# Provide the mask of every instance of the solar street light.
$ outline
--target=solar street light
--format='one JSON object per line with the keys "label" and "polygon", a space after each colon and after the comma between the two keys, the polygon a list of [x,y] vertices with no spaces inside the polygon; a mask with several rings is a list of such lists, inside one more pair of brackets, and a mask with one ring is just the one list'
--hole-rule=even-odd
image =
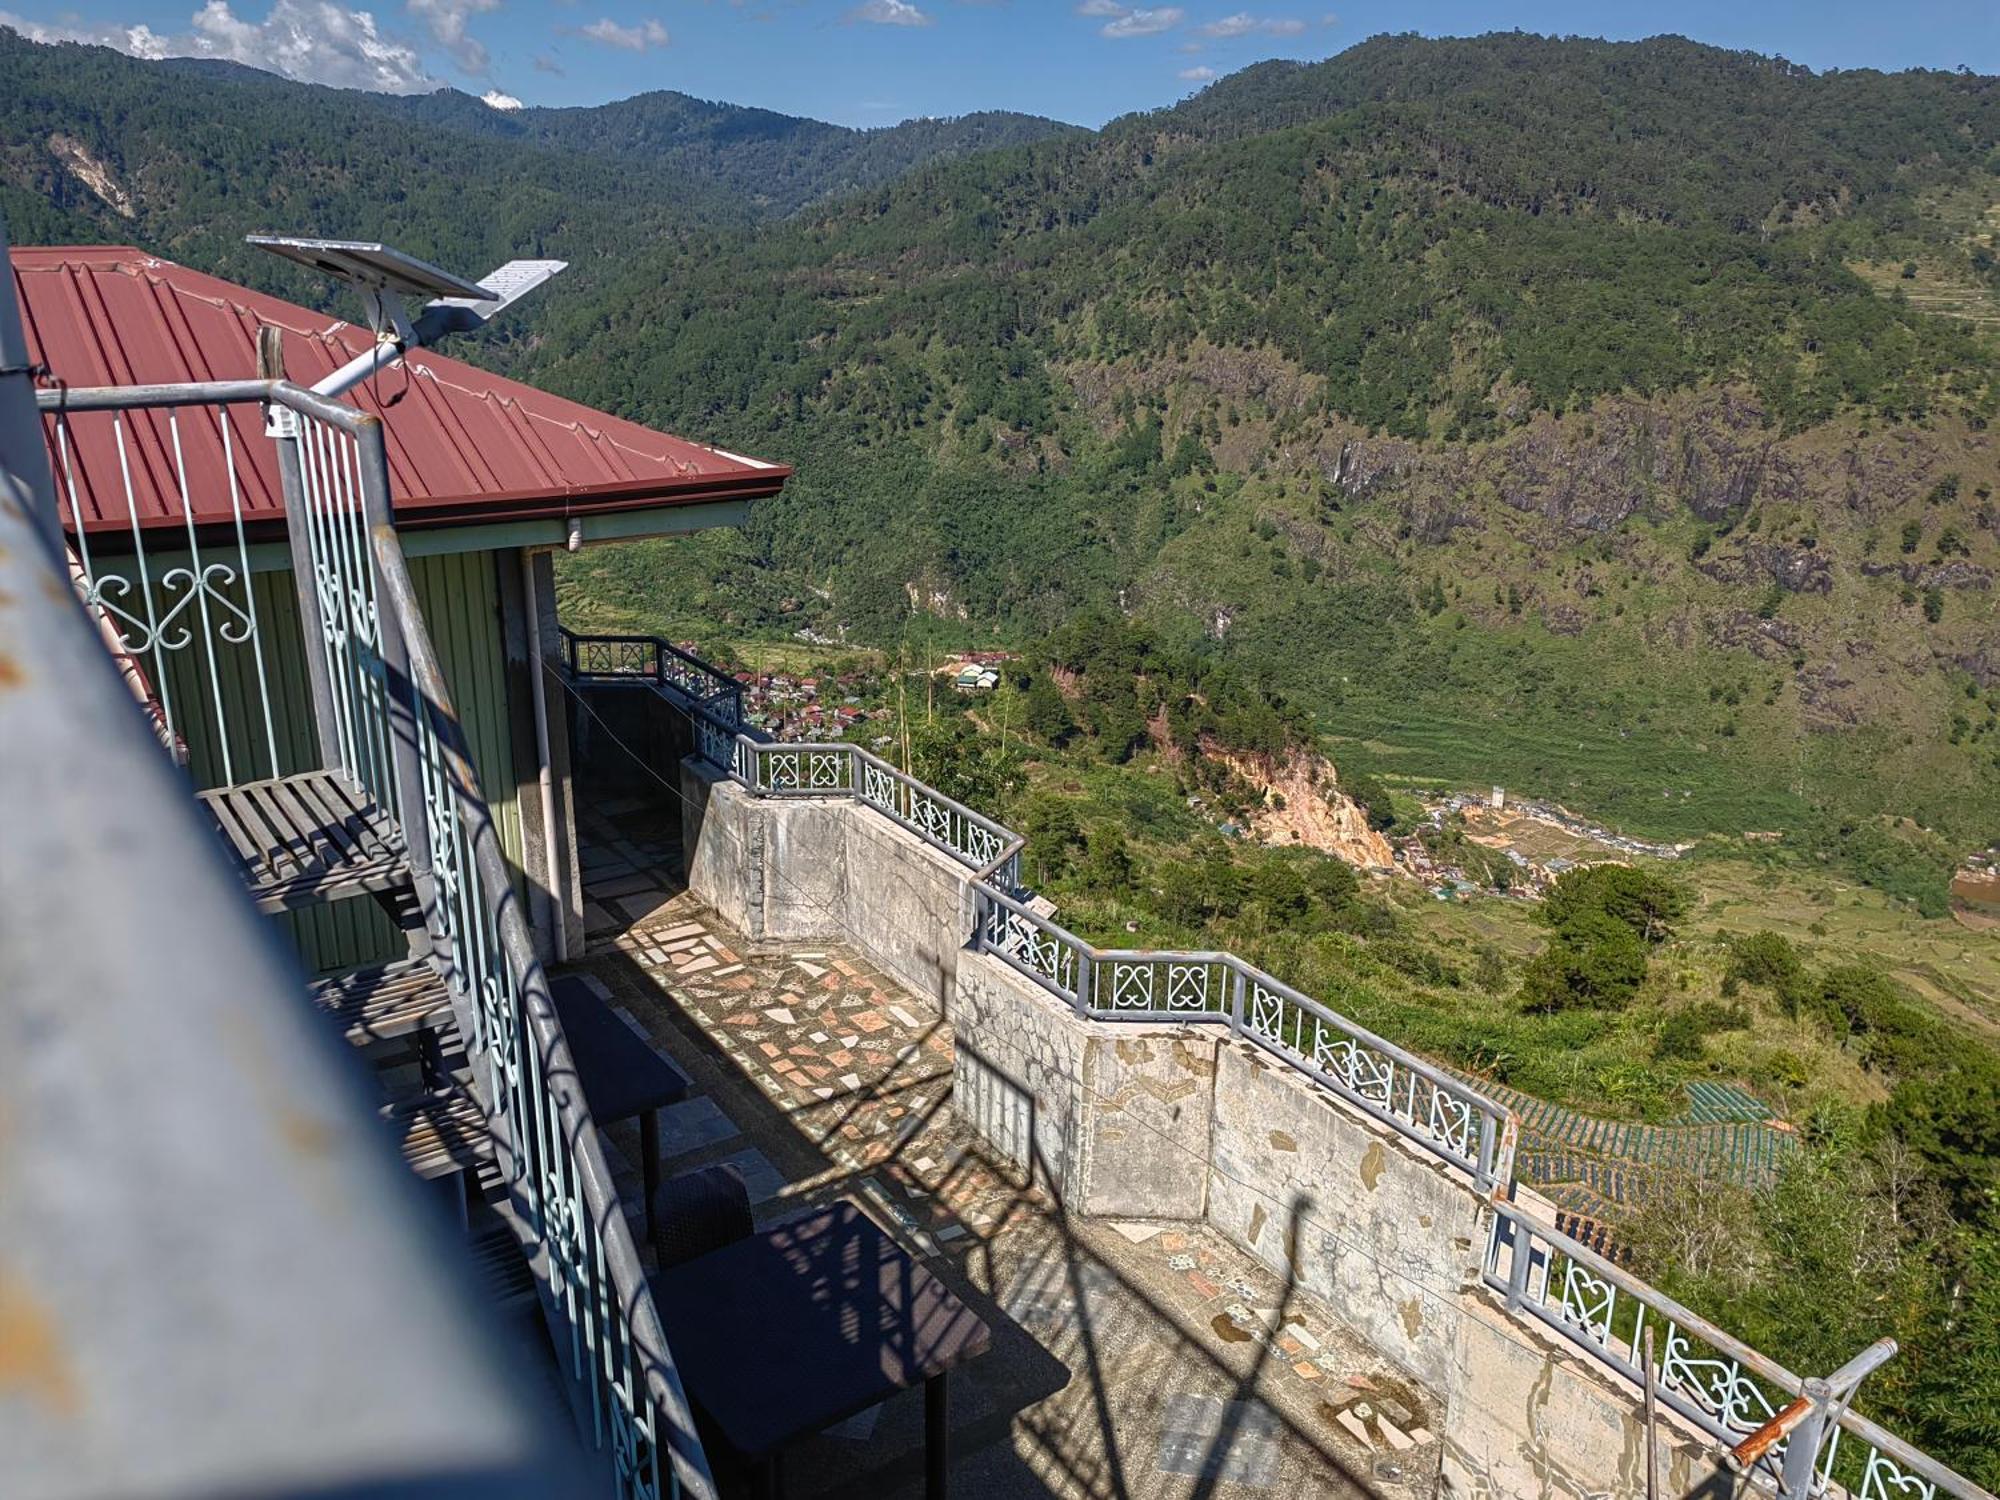
{"label": "solar street light", "polygon": [[[448,334],[475,331],[567,267],[563,260],[532,259],[511,260],[474,283],[383,243],[261,234],[246,236],[246,243],[355,287],[361,294],[376,344],[314,386],[316,394],[339,395],[412,348],[429,344]],[[412,319],[405,298],[429,298]]]}

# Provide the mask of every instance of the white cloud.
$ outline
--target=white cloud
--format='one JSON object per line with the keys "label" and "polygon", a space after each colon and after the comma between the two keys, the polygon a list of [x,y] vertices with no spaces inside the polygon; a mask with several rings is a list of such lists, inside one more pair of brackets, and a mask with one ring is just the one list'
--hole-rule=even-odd
{"label": "white cloud", "polygon": [[1214,79],[1217,75],[1215,68],[1203,65],[1181,70],[1177,75],[1180,80],[1192,82],[1204,82]]}
{"label": "white cloud", "polygon": [[1121,17],[1127,14],[1127,7],[1114,0],[1082,0],[1075,8],[1078,15],[1089,17]]}
{"label": "white cloud", "polygon": [[1306,22],[1290,18],[1258,18],[1246,12],[1240,12],[1197,28],[1202,35],[1222,39],[1235,38],[1253,34],[1276,36],[1288,36],[1302,34],[1306,29]]}
{"label": "white cloud", "polygon": [[516,96],[493,89],[482,95],[482,102],[497,111],[510,112],[524,108],[524,102]]}
{"label": "white cloud", "polygon": [[227,0],[208,0],[192,15],[190,32],[162,35],[143,25],[39,23],[0,10],[0,23],[37,42],[78,41],[108,46],[146,60],[183,56],[225,60],[277,73],[299,81],[393,93],[427,92],[438,87],[413,44],[380,31],[372,13],[323,0],[274,0],[262,20],[250,20],[236,14]]}
{"label": "white cloud", "polygon": [[483,75],[489,70],[490,58],[485,45],[469,33],[468,25],[471,16],[492,11],[498,8],[500,0],[406,0],[406,11],[422,20],[436,43],[445,50],[462,72],[472,75]]}
{"label": "white cloud", "polygon": [[565,69],[554,57],[545,54],[535,56],[532,61],[532,65],[535,71],[561,77],[566,75]]}
{"label": "white cloud", "polygon": [[605,17],[580,28],[580,34],[585,38],[616,49],[637,52],[670,45],[670,34],[658,19],[648,19],[638,24],[627,26]]}
{"label": "white cloud", "polygon": [[918,27],[932,25],[932,18],[909,0],[864,0],[863,4],[848,13],[848,21],[873,24]]}
{"label": "white cloud", "polygon": [[1116,39],[1153,35],[1172,29],[1184,18],[1185,11],[1178,7],[1164,7],[1156,9],[1135,8],[1108,22],[1100,29],[1103,36]]}

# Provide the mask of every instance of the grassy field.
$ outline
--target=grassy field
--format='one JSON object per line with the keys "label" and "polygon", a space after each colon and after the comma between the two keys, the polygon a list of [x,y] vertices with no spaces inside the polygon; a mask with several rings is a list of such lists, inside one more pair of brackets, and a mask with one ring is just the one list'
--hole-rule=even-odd
{"label": "grassy field", "polygon": [[2000,1041],[2000,930],[1976,930],[1952,919],[1927,920],[1868,887],[1832,877],[1817,879],[1725,857],[1704,856],[1689,867],[1702,904],[1691,926],[1710,935],[1737,934],[1763,929],[1779,932],[1808,953],[1866,958],[1878,964],[1943,1011]]}

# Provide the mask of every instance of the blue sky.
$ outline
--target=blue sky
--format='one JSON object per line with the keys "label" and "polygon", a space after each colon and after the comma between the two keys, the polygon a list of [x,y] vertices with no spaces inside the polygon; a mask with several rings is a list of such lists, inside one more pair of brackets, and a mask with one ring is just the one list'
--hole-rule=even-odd
{"label": "blue sky", "polygon": [[565,0],[169,0],[0,0],[0,21],[36,38],[102,41],[142,56],[197,54],[231,58],[314,81],[408,92],[449,83],[502,104],[589,104],[661,87],[862,126],[991,107],[1023,110],[1094,126],[1117,114],[1169,103],[1216,77],[1266,57],[1322,58],[1383,30],[1462,35],[1500,28],[1633,39],[1669,30],[1720,45],[1778,53],[1816,68],[1937,66],[2000,74],[2000,4],[1993,0],[1868,0],[1657,0],[1654,4],[1536,0],[1508,4],[1359,0]]}

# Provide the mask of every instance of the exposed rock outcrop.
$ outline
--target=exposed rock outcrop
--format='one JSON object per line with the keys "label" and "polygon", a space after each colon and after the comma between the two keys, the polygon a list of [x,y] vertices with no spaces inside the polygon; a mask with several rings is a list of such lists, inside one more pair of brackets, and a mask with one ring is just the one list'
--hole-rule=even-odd
{"label": "exposed rock outcrop", "polygon": [[1369,826],[1364,810],[1338,787],[1337,771],[1331,761],[1319,753],[1297,752],[1282,756],[1231,751],[1205,744],[1204,753],[1222,762],[1264,796],[1251,818],[1251,834],[1266,844],[1312,848],[1363,869],[1394,868],[1394,853],[1384,836]]}

